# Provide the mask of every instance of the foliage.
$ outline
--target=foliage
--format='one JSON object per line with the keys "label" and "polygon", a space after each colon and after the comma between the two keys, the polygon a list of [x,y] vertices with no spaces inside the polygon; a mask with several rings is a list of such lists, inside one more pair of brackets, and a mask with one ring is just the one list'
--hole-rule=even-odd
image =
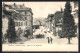
{"label": "foliage", "polygon": [[8,28],[7,32],[7,36],[6,37],[8,38],[9,42],[15,42],[17,35],[16,37],[15,27],[15,23],[11,16],[9,16]]}
{"label": "foliage", "polygon": [[26,30],[24,36],[25,37],[29,38],[27,37],[30,35],[30,31],[28,30]]}
{"label": "foliage", "polygon": [[60,38],[64,38],[64,36],[62,30],[60,30],[58,31],[58,35]]}
{"label": "foliage", "polygon": [[63,22],[63,29],[64,37],[75,37],[75,32],[76,32],[74,19],[72,15],[71,14],[71,8],[69,0],[67,3],[66,1],[65,9],[64,9]]}

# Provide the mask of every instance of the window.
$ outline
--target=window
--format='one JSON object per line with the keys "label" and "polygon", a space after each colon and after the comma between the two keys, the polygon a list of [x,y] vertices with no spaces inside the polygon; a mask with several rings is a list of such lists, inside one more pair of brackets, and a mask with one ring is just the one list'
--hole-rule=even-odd
{"label": "window", "polygon": [[28,12],[25,12],[25,16],[27,13]]}
{"label": "window", "polygon": [[20,26],[22,26],[22,22],[20,22]]}
{"label": "window", "polygon": [[22,14],[25,14],[23,11]]}
{"label": "window", "polygon": [[76,12],[74,15],[74,18],[77,18],[78,16],[78,14]]}
{"label": "window", "polygon": [[17,26],[17,22],[15,22],[15,26]]}
{"label": "window", "polygon": [[19,26],[19,23],[17,21],[17,26]]}
{"label": "window", "polygon": [[15,25],[16,27],[16,23],[15,21]]}
{"label": "window", "polygon": [[6,7],[6,10],[9,10],[9,7]]}
{"label": "window", "polygon": [[20,25],[18,26],[21,26],[21,22],[19,22]]}
{"label": "window", "polygon": [[27,20],[27,17],[25,17],[25,20]]}
{"label": "window", "polygon": [[19,25],[20,27],[20,22],[18,23]]}
{"label": "window", "polygon": [[22,21],[22,25],[23,27],[23,23]]}
{"label": "window", "polygon": [[24,22],[24,26],[27,26],[27,22]]}
{"label": "window", "polygon": [[16,22],[16,26],[18,26],[18,22]]}
{"label": "window", "polygon": [[22,22],[20,22],[20,26],[22,26]]}
{"label": "window", "polygon": [[77,2],[75,3],[74,4],[74,8],[78,7],[78,2]]}
{"label": "window", "polygon": [[27,27],[27,23],[26,21],[26,25]]}
{"label": "window", "polygon": [[23,22],[21,22],[21,26],[23,26]]}

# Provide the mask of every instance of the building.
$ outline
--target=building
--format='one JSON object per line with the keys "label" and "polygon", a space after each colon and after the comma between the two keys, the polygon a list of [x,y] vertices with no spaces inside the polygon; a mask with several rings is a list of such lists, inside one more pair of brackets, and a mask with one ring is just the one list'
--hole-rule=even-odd
{"label": "building", "polygon": [[44,22],[45,20],[45,24],[44,24],[47,29],[49,25],[48,24],[48,18],[45,18]]}
{"label": "building", "polygon": [[[30,32],[31,36],[33,34],[32,30],[33,32],[32,28],[33,24],[33,16],[32,9],[24,6],[24,4],[22,5],[16,5],[15,2],[12,6],[14,10],[15,10],[21,13],[22,14],[17,16],[19,16],[19,19],[15,19],[16,30],[19,26],[24,30],[27,29],[29,29],[31,33]],[[21,17],[21,18],[20,19],[20,17]]]}
{"label": "building", "polygon": [[52,20],[54,16],[54,14],[49,14],[47,18],[45,20],[46,27],[50,29],[51,32],[53,29],[53,25]]}
{"label": "building", "polygon": [[79,26],[78,17],[79,19],[78,15],[79,16],[78,12],[79,14],[79,6],[78,8],[79,2],[77,1],[74,1],[70,2],[70,3],[72,7],[72,14],[74,18],[75,24],[77,27],[77,32],[76,32],[78,36],[79,31],[78,28],[79,30],[78,24]]}
{"label": "building", "polygon": [[63,12],[61,7],[61,11],[54,12],[56,13],[54,14],[49,14],[48,16],[45,20],[45,24],[46,28],[49,28],[51,32],[52,31],[53,31],[53,35],[56,36],[57,36],[60,34],[58,33],[60,29],[62,32],[62,24]]}
{"label": "building", "polygon": [[[8,12],[11,11],[12,12],[12,16],[15,22],[15,29],[18,30],[18,28],[21,28],[23,31],[24,34],[25,30],[29,30],[30,31],[30,35],[33,35],[33,31],[32,27],[33,23],[33,16],[32,9],[24,6],[24,4],[22,5],[18,5],[14,3],[14,4],[11,5],[3,4],[4,8],[6,8]],[[5,14],[5,16],[6,16],[6,15]],[[8,20],[8,19],[7,18],[7,20]],[[4,25],[4,24],[3,23],[3,25]]]}
{"label": "building", "polygon": [[39,29],[39,28],[41,25],[41,23],[38,19],[34,18],[33,21],[33,29]]}
{"label": "building", "polygon": [[62,11],[58,11],[54,14],[53,23],[53,33],[56,37],[57,36],[59,35],[58,31],[61,30],[62,32],[62,24],[63,12]]}

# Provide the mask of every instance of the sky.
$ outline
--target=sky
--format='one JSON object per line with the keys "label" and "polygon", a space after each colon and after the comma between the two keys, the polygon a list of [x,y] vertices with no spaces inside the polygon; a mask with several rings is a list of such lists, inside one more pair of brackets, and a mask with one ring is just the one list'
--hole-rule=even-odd
{"label": "sky", "polygon": [[26,7],[30,7],[32,10],[34,19],[35,18],[39,18],[39,17],[43,18],[47,18],[48,14],[53,14],[57,11],[60,11],[62,7],[63,11],[64,10],[65,2],[6,2],[4,3],[10,4],[17,3],[15,4],[20,4],[20,5],[24,3],[24,4]]}

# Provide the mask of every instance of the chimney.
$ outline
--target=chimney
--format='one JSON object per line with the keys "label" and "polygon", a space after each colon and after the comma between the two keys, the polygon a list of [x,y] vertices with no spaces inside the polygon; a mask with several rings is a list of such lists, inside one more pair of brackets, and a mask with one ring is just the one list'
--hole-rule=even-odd
{"label": "chimney", "polygon": [[13,5],[16,6],[15,2]]}
{"label": "chimney", "polygon": [[63,12],[63,9],[61,7],[61,12]]}
{"label": "chimney", "polygon": [[23,5],[24,7],[24,4]]}

